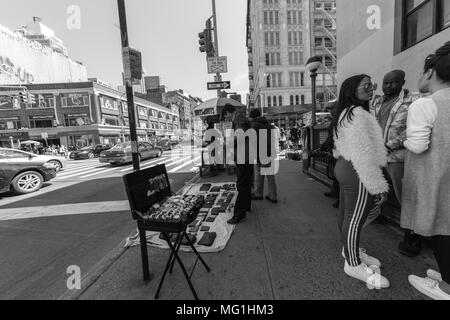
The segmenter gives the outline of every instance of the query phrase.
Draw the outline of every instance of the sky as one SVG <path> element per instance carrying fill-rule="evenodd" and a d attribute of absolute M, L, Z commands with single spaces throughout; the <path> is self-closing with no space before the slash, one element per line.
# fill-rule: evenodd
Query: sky
<path fill-rule="evenodd" d="M 212 14 L 212 0 L 125 0 L 126 5 L 130 46 L 142 52 L 143 64 L 147 76 L 159 75 L 162 84 L 167 86 L 168 90 L 184 89 L 187 93 L 205 100 L 216 97 L 217 91 L 207 91 L 206 84 L 214 80 L 214 75 L 208 75 L 205 54 L 199 52 L 198 35 L 205 27 L 205 22 Z M 55 31 L 56 36 L 63 40 L 71 58 L 76 61 L 81 61 L 87 68 L 89 77 L 95 77 L 112 85 L 121 85 L 122 62 L 117 0 L 16 0 L 8 2 L 8 9 L 0 11 L 0 24 L 13 30 L 32 21 L 33 16 L 41 17 L 43 23 Z M 246 47 L 246 0 L 216 0 L 220 56 L 228 56 L 228 73 L 222 75 L 223 80 L 230 81 L 232 88 L 227 91 L 242 94 L 243 102 L 248 91 L 248 57 Z M 67 23 L 73 12 L 67 12 L 71 6 L 77 6 L 80 10 L 80 29 L 68 28 Z"/>

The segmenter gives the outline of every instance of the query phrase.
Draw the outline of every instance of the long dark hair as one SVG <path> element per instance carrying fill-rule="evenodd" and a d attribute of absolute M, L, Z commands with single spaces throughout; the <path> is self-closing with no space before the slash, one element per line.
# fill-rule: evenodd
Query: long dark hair
<path fill-rule="evenodd" d="M 369 75 L 363 74 L 353 76 L 347 79 L 342 83 L 339 95 L 336 109 L 334 113 L 332 124 L 333 133 L 337 136 L 337 129 L 340 124 L 339 119 L 342 113 L 342 112 L 346 112 L 346 116 L 341 120 L 347 119 L 350 123 L 353 118 L 353 110 L 350 108 L 353 106 L 362 106 L 365 110 L 369 111 L 369 101 L 362 101 L 358 99 L 356 94 L 359 86 L 363 79 L 367 78 L 371 79 Z"/>
<path fill-rule="evenodd" d="M 424 70 L 425 72 L 431 69 L 435 70 L 437 75 L 439 79 L 446 83 L 450 83 L 450 41 L 447 42 L 434 53 L 430 55 L 426 58 L 425 63 Z"/>

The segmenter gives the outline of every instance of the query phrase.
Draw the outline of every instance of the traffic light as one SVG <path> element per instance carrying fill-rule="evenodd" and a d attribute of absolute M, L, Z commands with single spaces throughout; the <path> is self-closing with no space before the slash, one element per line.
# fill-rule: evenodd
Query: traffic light
<path fill-rule="evenodd" d="M 27 92 L 25 91 L 21 91 L 23 92 L 19 92 L 19 99 L 21 103 L 28 103 L 28 101 Z"/>
<path fill-rule="evenodd" d="M 27 99 L 29 104 L 35 104 L 36 102 L 35 95 L 30 93 L 27 93 Z"/>
<path fill-rule="evenodd" d="M 213 40 L 212 35 L 212 30 L 213 30 L 212 26 L 211 19 L 206 20 L 206 27 L 203 31 L 198 34 L 199 38 L 199 43 L 200 47 L 199 48 L 200 52 L 206 52 L 207 56 L 207 57 L 211 57 L 215 56 L 215 52 Z"/>

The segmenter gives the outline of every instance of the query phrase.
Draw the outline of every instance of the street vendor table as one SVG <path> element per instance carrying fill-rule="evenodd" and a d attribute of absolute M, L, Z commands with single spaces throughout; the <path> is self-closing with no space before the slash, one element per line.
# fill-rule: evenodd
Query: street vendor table
<path fill-rule="evenodd" d="M 159 294 L 167 272 L 172 273 L 175 261 L 179 264 L 196 301 L 198 297 L 183 263 L 178 254 L 178 252 L 184 239 L 188 240 L 188 244 L 209 273 L 210 269 L 207 265 L 193 245 L 186 233 L 187 226 L 196 219 L 199 211 L 204 202 L 203 197 L 196 198 L 195 204 L 184 214 L 179 213 L 177 219 L 154 218 L 145 214 L 148 212 L 158 212 L 156 207 L 164 206 L 164 202 L 169 201 L 172 193 L 165 165 L 160 165 L 132 173 L 123 177 L 133 219 L 137 220 L 137 225 L 139 233 L 141 252 L 141 256 L 144 280 L 149 282 L 150 278 L 146 237 L 146 231 L 160 231 L 171 252 L 157 290 L 155 295 L 155 299 L 159 299 Z M 172 234 L 176 234 L 176 241 L 172 244 L 170 239 Z M 191 273 L 192 274 L 195 268 L 195 264 Z"/>

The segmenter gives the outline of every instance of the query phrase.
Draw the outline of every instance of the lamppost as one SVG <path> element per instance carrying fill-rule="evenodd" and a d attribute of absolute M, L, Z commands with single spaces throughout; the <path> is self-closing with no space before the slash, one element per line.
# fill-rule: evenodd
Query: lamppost
<path fill-rule="evenodd" d="M 310 130 L 310 138 L 309 151 L 310 155 L 314 147 L 314 128 L 316 124 L 316 79 L 318 74 L 317 71 L 320 67 L 322 63 L 322 58 L 318 56 L 314 56 L 309 58 L 307 62 L 306 67 L 310 74 L 312 82 L 312 110 Z"/>

